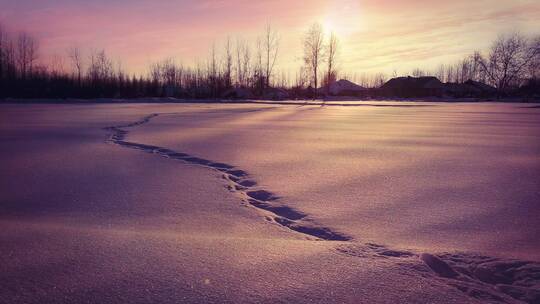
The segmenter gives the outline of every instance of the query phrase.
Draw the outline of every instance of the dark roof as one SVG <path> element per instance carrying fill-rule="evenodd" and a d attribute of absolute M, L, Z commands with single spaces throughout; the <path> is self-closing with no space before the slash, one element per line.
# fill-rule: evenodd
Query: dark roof
<path fill-rule="evenodd" d="M 385 89 L 403 89 L 420 88 L 425 89 L 442 88 L 443 84 L 435 77 L 430 76 L 426 77 L 412 77 L 399 77 L 391 79 L 387 82 L 380 88 Z"/>
<path fill-rule="evenodd" d="M 348 80 L 345 79 L 341 79 L 331 84 L 330 85 L 330 90 L 339 91 L 361 91 L 365 90 L 365 88 Z"/>
<path fill-rule="evenodd" d="M 450 94 L 456 95 L 477 94 L 481 93 L 480 89 L 468 84 L 462 83 L 444 83 L 444 87 L 446 92 Z"/>
<path fill-rule="evenodd" d="M 357 84 L 345 79 L 341 79 L 337 81 L 336 80 L 335 84 L 342 88 L 351 89 L 364 90 L 365 88 Z"/>
<path fill-rule="evenodd" d="M 482 91 L 487 92 L 493 92 L 497 90 L 496 88 L 487 84 L 480 82 L 476 81 L 469 79 L 471 80 L 466 81 L 465 84 L 472 86 Z"/>

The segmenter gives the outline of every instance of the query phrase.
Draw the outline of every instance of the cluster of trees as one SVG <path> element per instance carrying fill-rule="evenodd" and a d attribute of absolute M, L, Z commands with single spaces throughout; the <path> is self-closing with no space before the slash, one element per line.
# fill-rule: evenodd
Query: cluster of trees
<path fill-rule="evenodd" d="M 176 64 L 171 58 L 150 65 L 150 82 L 169 91 L 167 95 L 194 97 L 218 97 L 232 88 L 246 88 L 256 96 L 264 96 L 267 89 L 274 88 L 288 89 L 293 95 L 303 97 L 310 96 L 317 93 L 315 89 L 321 86 L 320 80 L 322 75 L 322 85 L 326 87 L 337 79 L 337 57 L 339 46 L 337 36 L 332 32 L 326 40 L 322 26 L 315 22 L 305 34 L 303 41 L 304 45 L 304 64 L 292 80 L 289 74 L 275 72 L 275 66 L 279 51 L 280 36 L 270 25 L 267 25 L 263 34 L 256 40 L 254 50 L 247 41 L 238 38 L 234 42 L 227 38 L 220 56 L 213 45 L 209 59 L 203 64 L 198 64 L 193 68 Z"/>
<path fill-rule="evenodd" d="M 226 40 L 222 52 L 218 52 L 215 45 L 212 46 L 210 55 L 206 62 L 197 64 L 193 67 L 185 66 L 178 64 L 171 58 L 150 64 L 149 77 L 150 82 L 160 88 L 158 95 L 166 95 L 201 98 L 208 97 L 216 98 L 234 87 L 248 88 L 256 95 L 262 96 L 265 90 L 273 86 L 287 87 L 289 81 L 285 76 L 275 77 L 275 64 L 278 56 L 280 39 L 278 33 L 268 24 L 263 34 L 256 41 L 255 51 L 251 48 L 248 42 L 240 38 L 233 41 L 230 37 Z"/>
<path fill-rule="evenodd" d="M 46 97 L 55 98 L 75 97 L 90 98 L 121 97 L 126 98 L 154 96 L 168 96 L 198 98 L 216 98 L 234 87 L 248 88 L 259 96 L 272 86 L 289 87 L 289 77 L 283 73 L 276 76 L 275 66 L 279 51 L 280 36 L 269 24 L 262 35 L 257 39 L 255 49 L 246 41 L 239 38 L 234 42 L 228 37 L 221 55 L 213 45 L 209 59 L 191 68 L 176 63 L 172 58 L 149 64 L 148 75 L 131 76 L 124 72 L 121 64 L 111 59 L 104 50 L 93 50 L 84 54 L 77 46 L 66 51 L 66 56 L 55 56 L 47 65 L 38 64 L 39 46 L 35 38 L 26 33 L 20 33 L 16 35 L 9 34 L 0 27 L 0 98 L 5 97 L 42 98 Z"/>
<path fill-rule="evenodd" d="M 505 35 L 501 35 L 494 41 L 492 45 L 486 53 L 482 53 L 477 51 L 454 64 L 448 65 L 441 64 L 435 71 L 424 71 L 420 69 L 414 69 L 411 75 L 417 77 L 431 75 L 435 76 L 443 82 L 454 83 L 463 83 L 469 80 L 472 80 L 488 84 L 498 89 L 500 93 L 507 94 L 517 91 L 524 86 L 537 85 L 540 75 L 540 37 L 532 38 L 528 38 L 518 33 L 512 33 Z"/>
<path fill-rule="evenodd" d="M 480 79 L 490 83 L 496 87 L 499 91 L 506 92 L 514 88 L 519 88 L 527 82 L 531 80 L 536 80 L 540 75 L 540 36 L 534 39 L 530 39 L 518 34 L 506 36 L 501 36 L 495 41 L 488 54 L 484 56 L 479 52 L 474 53 L 472 60 L 479 69 Z"/>
<path fill-rule="evenodd" d="M 94 50 L 84 53 L 79 48 L 73 47 L 66 51 L 66 56 L 55 56 L 47 65 L 38 64 L 39 46 L 35 38 L 26 33 L 11 36 L 0 27 L 0 97 L 49 98 L 79 97 L 84 98 L 166 96 L 194 98 L 216 98 L 233 88 L 246 88 L 256 96 L 263 96 L 268 89 L 275 88 L 289 89 L 299 95 L 309 92 L 315 93 L 321 82 L 326 85 L 337 79 L 337 63 L 338 41 L 335 35 L 331 33 L 326 42 L 321 24 L 313 24 L 306 33 L 304 39 L 304 64 L 293 78 L 289 73 L 274 71 L 279 52 L 280 36 L 269 24 L 253 45 L 240 38 L 233 40 L 228 37 L 221 52 L 213 45 L 208 59 L 193 66 L 186 66 L 177 63 L 171 58 L 149 64 L 148 75 L 131 76 L 124 72 L 120 63 L 112 60 L 104 50 Z"/>
<path fill-rule="evenodd" d="M 85 60 L 79 49 L 73 48 L 67 52 L 67 57 L 73 68 L 70 73 L 65 66 L 64 58 L 55 56 L 49 65 L 38 64 L 39 50 L 39 44 L 35 38 L 24 32 L 14 35 L 7 33 L 0 25 L 0 97 L 44 98 L 48 97 L 55 98 L 78 97 L 87 98 L 120 96 L 135 97 L 138 93 L 151 95 L 153 89 L 150 83 L 142 77 L 129 78 L 122 71 L 120 67 L 115 68 L 113 61 L 106 55 L 105 51 L 92 51 Z"/>
<path fill-rule="evenodd" d="M 294 97 L 314 97 L 318 92 L 315 88 L 329 88 L 329 84 L 338 79 L 338 64 L 339 42 L 335 34 L 325 35 L 321 25 L 315 22 L 305 33 L 303 39 L 303 64 L 293 77 L 288 73 L 277 72 L 275 66 L 280 50 L 280 36 L 269 24 L 253 44 L 240 38 L 234 39 L 228 38 L 219 50 L 213 44 L 209 58 L 192 66 L 185 66 L 170 58 L 150 64 L 147 75 L 129 75 L 125 73 L 120 63 L 111 59 L 104 50 L 93 50 L 86 53 L 75 47 L 66 51 L 65 56 L 56 56 L 46 65 L 38 63 L 39 53 L 39 42 L 28 33 L 11 34 L 0 28 L 0 98 L 11 97 L 36 98 L 64 98 L 68 97 L 89 98 L 124 98 L 169 96 L 189 98 L 218 98 L 234 88 L 244 88 L 254 96 L 264 96 L 266 92 L 274 88 L 286 89 Z M 540 74 L 540 38 L 529 39 L 519 34 L 498 37 L 486 54 L 477 52 L 454 64 L 441 66 L 434 71 L 412 70 L 412 76 L 434 75 L 444 82 L 462 83 L 470 79 L 493 85 L 502 92 L 507 92 L 528 84 L 538 86 Z M 359 77 L 342 74 L 341 78 L 352 80 L 365 87 L 380 87 L 388 78 L 384 73 L 363 74 Z"/>
<path fill-rule="evenodd" d="M 337 80 L 337 66 L 336 62 L 338 49 L 339 45 L 337 37 L 334 33 L 330 33 L 327 43 L 325 41 L 325 37 L 322 26 L 318 23 L 314 23 L 305 34 L 304 41 L 304 62 L 309 74 L 309 78 L 304 78 L 303 80 L 313 85 L 313 88 L 319 88 L 319 75 L 322 69 L 322 65 L 326 62 L 326 70 L 323 74 L 323 88 L 325 86 L 328 94 L 329 84 Z"/>

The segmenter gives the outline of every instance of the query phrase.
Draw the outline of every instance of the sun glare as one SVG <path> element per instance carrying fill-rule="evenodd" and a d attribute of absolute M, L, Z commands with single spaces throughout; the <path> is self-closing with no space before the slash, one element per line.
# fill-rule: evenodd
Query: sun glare
<path fill-rule="evenodd" d="M 326 35 L 333 33 L 338 34 L 339 31 L 338 30 L 334 20 L 328 18 L 324 20 L 322 24 L 324 33 Z"/>
<path fill-rule="evenodd" d="M 328 13 L 324 16 L 322 23 L 323 29 L 326 35 L 332 32 L 341 37 L 348 36 L 354 33 L 362 30 L 362 20 L 363 20 L 358 3 L 347 1 L 335 1 L 337 2 L 330 6 L 327 10 Z"/>

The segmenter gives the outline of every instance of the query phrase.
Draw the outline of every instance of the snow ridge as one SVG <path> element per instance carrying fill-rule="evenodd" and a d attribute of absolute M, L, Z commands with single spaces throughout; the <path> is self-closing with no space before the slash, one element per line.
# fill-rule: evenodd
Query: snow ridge
<path fill-rule="evenodd" d="M 108 142 L 127 148 L 137 149 L 148 153 L 152 153 L 188 164 L 200 166 L 216 171 L 222 174 L 222 178 L 227 182 L 227 188 L 232 192 L 240 196 L 243 202 L 248 205 L 263 211 L 268 214 L 265 218 L 269 221 L 280 225 L 294 231 L 316 238 L 329 241 L 350 241 L 352 238 L 342 233 L 334 231 L 327 227 L 321 226 L 311 219 L 304 213 L 294 209 L 279 202 L 279 197 L 272 193 L 257 186 L 257 182 L 252 179 L 247 172 L 232 165 L 205 159 L 185 153 L 176 151 L 166 148 L 127 141 L 126 139 L 128 132 L 123 128 L 135 127 L 146 123 L 161 114 L 154 113 L 144 117 L 137 121 L 122 125 L 108 127 L 104 129 L 111 132 Z"/>
<path fill-rule="evenodd" d="M 428 253 L 419 254 L 409 251 L 390 249 L 383 245 L 368 243 L 342 242 L 335 249 L 338 254 L 359 258 L 374 258 L 399 259 L 402 267 L 409 267 L 436 280 L 441 280 L 471 297 L 481 301 L 497 303 L 540 303 L 540 264 L 535 262 L 496 258 L 467 253 L 443 253 L 435 255 Z M 111 133 L 107 142 L 124 147 L 151 153 L 187 164 L 200 166 L 220 173 L 229 191 L 239 196 L 245 205 L 253 207 L 263 212 L 266 220 L 310 237 L 328 241 L 352 241 L 351 237 L 318 224 L 304 213 L 281 203 L 279 197 L 273 193 L 257 186 L 257 182 L 245 171 L 229 164 L 209 160 L 185 153 L 166 148 L 127 141 L 128 131 L 123 129 L 143 125 L 161 114 L 154 113 L 132 123 L 104 128 Z"/>

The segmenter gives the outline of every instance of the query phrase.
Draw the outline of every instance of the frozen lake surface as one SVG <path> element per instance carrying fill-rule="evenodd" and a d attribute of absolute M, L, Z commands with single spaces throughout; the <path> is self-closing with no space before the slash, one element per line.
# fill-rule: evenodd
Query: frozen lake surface
<path fill-rule="evenodd" d="M 369 303 L 477 303 L 485 302 L 518 303 L 540 301 L 540 108 L 528 104 L 367 102 L 346 106 L 247 104 L 110 104 L 68 105 L 0 105 L 0 255 L 4 261 L 0 267 L 0 303 L 86 302 L 97 303 L 304 302 Z"/>

